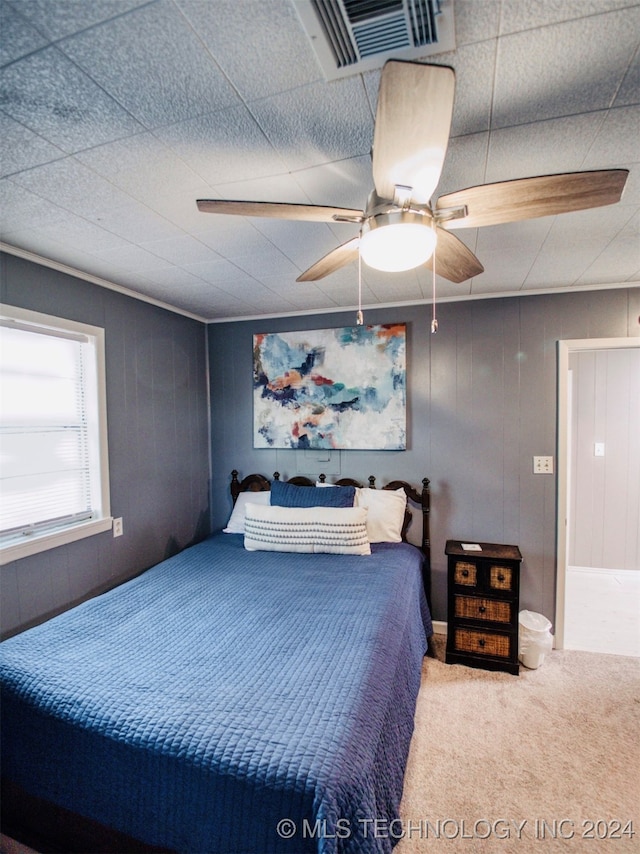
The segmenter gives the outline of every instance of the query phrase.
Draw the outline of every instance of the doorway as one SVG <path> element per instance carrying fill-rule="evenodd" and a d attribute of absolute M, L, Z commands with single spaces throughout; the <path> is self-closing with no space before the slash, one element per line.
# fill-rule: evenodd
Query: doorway
<path fill-rule="evenodd" d="M 558 461 L 556 647 L 640 656 L 640 338 L 567 340 L 558 342 Z"/>

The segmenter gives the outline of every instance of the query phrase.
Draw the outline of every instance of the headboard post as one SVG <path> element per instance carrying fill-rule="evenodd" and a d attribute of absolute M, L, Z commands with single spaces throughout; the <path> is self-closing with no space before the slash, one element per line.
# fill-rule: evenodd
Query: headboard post
<path fill-rule="evenodd" d="M 230 490 L 232 497 L 233 502 L 234 506 L 240 491 L 240 483 L 238 479 L 238 471 L 234 469 L 231 473 L 232 481 L 231 479 Z"/>
<path fill-rule="evenodd" d="M 231 473 L 231 478 L 230 491 L 234 507 L 240 493 L 250 491 L 254 492 L 263 491 L 268 491 L 270 488 L 270 482 L 263 476 L 259 474 L 252 474 L 247 476 L 240 482 L 238 478 L 238 471 L 234 469 Z"/>
<path fill-rule="evenodd" d="M 430 481 L 426 476 L 422 481 L 421 503 L 423 518 L 423 528 L 422 549 L 425 555 L 427 561 L 430 567 L 430 552 L 431 548 L 430 537 L 430 493 L 429 489 Z"/>

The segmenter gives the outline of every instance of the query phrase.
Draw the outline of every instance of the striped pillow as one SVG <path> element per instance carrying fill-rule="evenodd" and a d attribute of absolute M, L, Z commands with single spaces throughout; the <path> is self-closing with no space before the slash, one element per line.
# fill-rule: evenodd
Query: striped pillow
<path fill-rule="evenodd" d="M 371 554 L 366 525 L 367 512 L 365 508 L 336 508 L 324 507 L 302 508 L 289 508 L 248 503 L 245 510 L 245 549 L 252 550 L 367 555 Z"/>

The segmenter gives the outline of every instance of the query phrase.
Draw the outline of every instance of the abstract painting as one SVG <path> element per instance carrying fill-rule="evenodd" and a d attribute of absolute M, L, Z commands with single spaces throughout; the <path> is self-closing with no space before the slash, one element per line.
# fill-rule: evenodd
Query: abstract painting
<path fill-rule="evenodd" d="M 388 324 L 305 331 L 258 334 L 253 339 L 254 388 L 254 448 L 394 450 L 406 450 L 406 324 Z"/>

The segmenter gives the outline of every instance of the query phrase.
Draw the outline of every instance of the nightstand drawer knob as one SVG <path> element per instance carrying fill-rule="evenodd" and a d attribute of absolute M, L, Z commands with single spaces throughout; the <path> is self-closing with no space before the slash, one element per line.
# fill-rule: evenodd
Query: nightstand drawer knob
<path fill-rule="evenodd" d="M 486 607 L 483 605 L 481 605 L 478 610 L 480 611 L 478 612 L 482 614 L 486 612 Z"/>
<path fill-rule="evenodd" d="M 498 565 L 494 565 L 490 567 L 489 576 L 489 586 L 494 589 L 511 592 L 514 592 L 513 588 L 514 574 L 512 570 Z"/>
<path fill-rule="evenodd" d="M 467 561 L 456 561 L 454 569 L 454 576 L 453 580 L 455 584 L 462 585 L 467 587 L 476 586 L 478 569 L 476 565 Z"/>
<path fill-rule="evenodd" d="M 485 646 L 485 642 L 486 643 L 484 638 L 480 638 L 478 641 L 478 643 L 479 647 L 483 648 Z"/>

